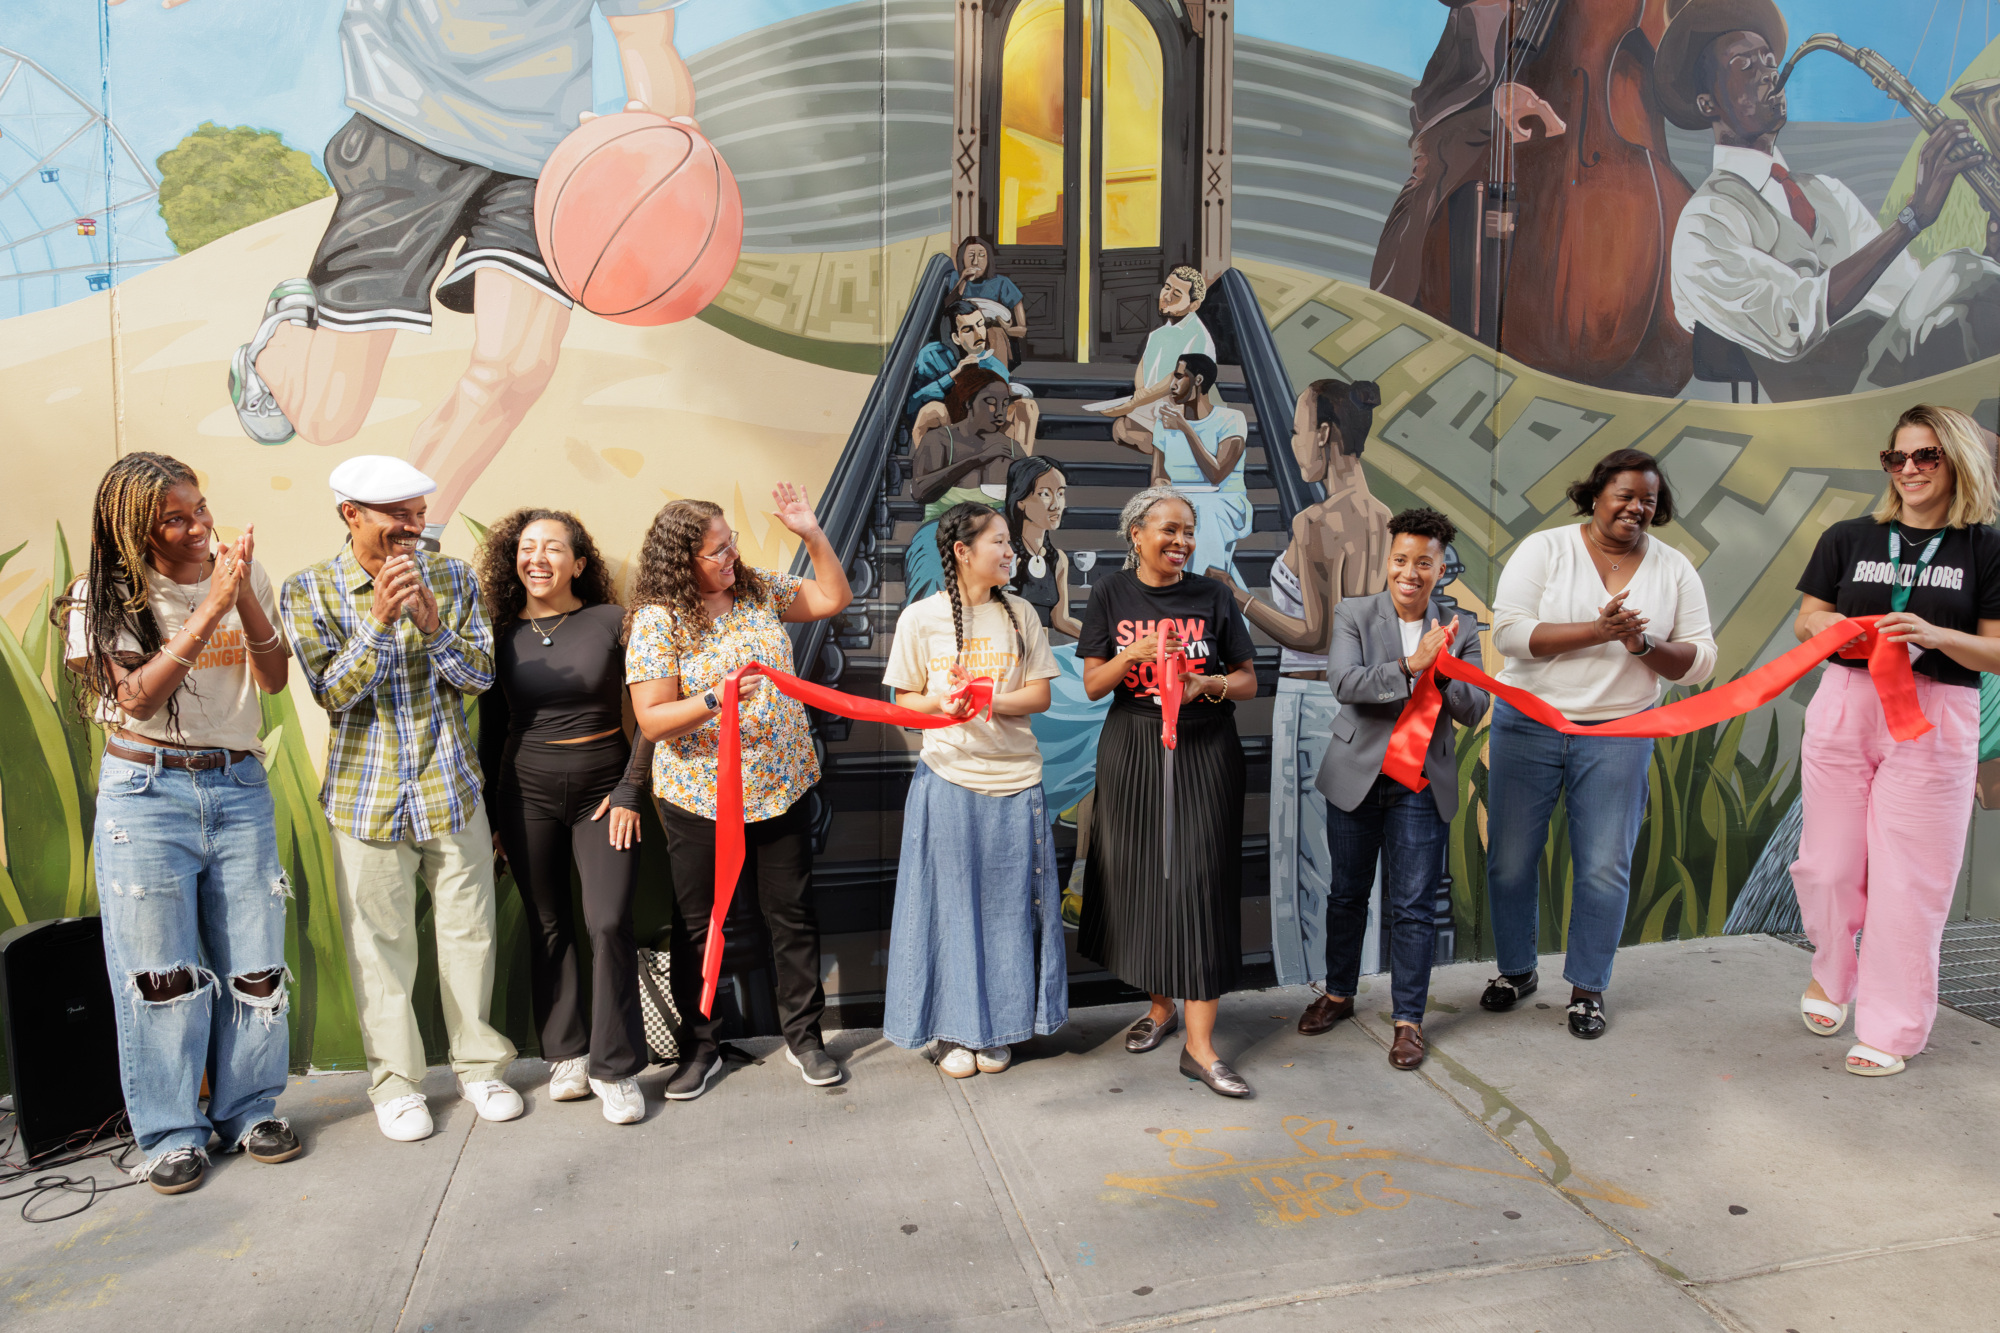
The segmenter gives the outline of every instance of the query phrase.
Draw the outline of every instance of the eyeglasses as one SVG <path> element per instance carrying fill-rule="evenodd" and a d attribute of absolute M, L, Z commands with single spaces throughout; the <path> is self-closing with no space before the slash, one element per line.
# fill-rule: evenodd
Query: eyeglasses
<path fill-rule="evenodd" d="M 715 553 L 698 553 L 699 558 L 719 564 L 726 563 L 737 556 L 739 534 L 732 530 L 729 534 L 727 543 Z"/>
<path fill-rule="evenodd" d="M 1931 472 L 1936 470 L 1944 463 L 1946 456 L 1944 449 L 1938 446 L 1928 446 L 1907 452 L 1893 448 L 1884 450 L 1879 455 L 1881 465 L 1884 472 L 1893 473 L 1902 471 L 1907 463 L 1914 463 L 1920 472 Z"/>

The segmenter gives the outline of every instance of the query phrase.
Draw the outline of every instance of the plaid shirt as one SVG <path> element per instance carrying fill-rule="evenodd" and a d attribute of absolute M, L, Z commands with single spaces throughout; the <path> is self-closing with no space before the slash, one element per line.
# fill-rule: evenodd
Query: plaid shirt
<path fill-rule="evenodd" d="M 371 615 L 375 584 L 348 546 L 338 555 L 293 574 L 283 585 L 281 608 L 285 631 L 315 699 L 329 714 L 332 727 L 321 799 L 332 826 L 359 839 L 418 842 L 458 831 L 478 808 L 482 777 L 469 743 L 465 699 L 485 692 L 495 681 L 491 633 L 481 609 L 472 567 L 456 559 L 418 552 L 416 559 L 440 611 L 439 632 L 427 639 L 408 615 L 386 628 Z"/>

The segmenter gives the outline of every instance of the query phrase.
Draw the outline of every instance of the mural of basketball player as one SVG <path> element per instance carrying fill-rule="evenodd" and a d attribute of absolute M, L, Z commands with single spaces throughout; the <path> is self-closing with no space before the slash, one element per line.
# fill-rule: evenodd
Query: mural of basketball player
<path fill-rule="evenodd" d="M 1324 964 L 1325 904 L 1330 885 L 1325 803 L 1314 784 L 1331 727 L 1341 708 L 1325 682 L 1334 608 L 1345 598 L 1368 596 L 1385 590 L 1389 508 L 1370 493 L 1361 457 L 1381 395 L 1375 383 L 1327 380 L 1313 382 L 1297 399 L 1291 445 L 1305 481 L 1327 483 L 1328 497 L 1296 515 L 1287 551 L 1270 567 L 1271 603 L 1231 585 L 1248 620 L 1281 645 L 1280 677 L 1272 714 L 1273 764 L 1269 846 L 1274 965 L 1283 985 L 1317 981 Z M 1228 581 L 1224 570 L 1209 567 L 1208 576 Z"/>
<path fill-rule="evenodd" d="M 1095 408 L 1114 418 L 1112 430 L 1114 442 L 1148 455 L 1153 453 L 1153 431 L 1161 402 L 1166 399 L 1179 358 L 1192 352 L 1214 358 L 1215 341 L 1197 314 L 1206 296 L 1206 283 L 1199 270 L 1184 265 L 1171 270 L 1159 292 L 1158 307 L 1164 323 L 1150 332 L 1134 376 L 1135 394 L 1112 405 Z"/>
<path fill-rule="evenodd" d="M 1964 122 L 1948 121 L 1928 136 L 1920 148 L 1914 193 L 1885 231 L 1846 184 L 1827 176 L 1791 172 L 1776 141 L 1787 122 L 1786 95 L 1778 86 L 1788 27 L 1773 0 L 1683 0 L 1671 13 L 1656 58 L 1655 84 L 1665 116 L 1679 127 L 1713 132 L 1713 169 L 1680 216 L 1670 255 L 1677 320 L 1692 332 L 1698 324 L 1740 349 L 1771 399 L 1782 401 L 1846 394 L 1903 384 L 2000 353 L 2000 263 L 2000 230 L 1989 220 L 1986 255 L 1954 249 L 1921 268 L 1906 247 L 1936 221 L 1959 174 L 1988 157 Z"/>
<path fill-rule="evenodd" d="M 277 284 L 251 341 L 239 348 L 231 365 L 230 392 L 242 427 L 253 440 L 277 446 L 297 435 L 322 446 L 343 443 L 362 429 L 397 333 L 431 331 L 431 291 L 455 243 L 465 242 L 435 297 L 445 308 L 474 316 L 471 360 L 442 403 L 419 425 L 408 451 L 411 463 L 438 481 L 425 538 L 434 543 L 463 497 L 549 385 L 573 304 L 551 277 L 539 252 L 532 214 L 536 176 L 563 137 L 591 114 L 591 0 L 458 0 L 447 7 L 416 0 L 348 0 L 339 38 L 353 118 L 328 142 L 323 159 L 339 200 L 307 275 Z M 691 118 L 694 99 L 692 77 L 674 46 L 674 13 L 687 0 L 594 0 L 616 38 L 630 109 Z"/>
<path fill-rule="evenodd" d="M 1413 168 L 1385 223 L 1373 265 L 1371 287 L 1405 304 L 1415 304 L 1420 284 L 1425 239 L 1442 205 L 1459 188 L 1488 176 L 1492 168 L 1494 131 L 1503 124 L 1516 145 L 1533 137 L 1528 121 L 1538 121 L 1547 137 L 1564 135 L 1568 127 L 1544 99 L 1522 84 L 1503 81 L 1509 44 L 1509 16 L 1515 0 L 1440 0 L 1452 10 L 1433 56 L 1411 98 Z"/>

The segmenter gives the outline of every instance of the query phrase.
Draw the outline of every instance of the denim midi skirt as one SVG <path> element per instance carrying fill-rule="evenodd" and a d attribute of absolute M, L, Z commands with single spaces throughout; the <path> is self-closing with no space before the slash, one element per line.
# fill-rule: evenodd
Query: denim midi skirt
<path fill-rule="evenodd" d="M 890 1042 L 910 1050 L 943 1040 L 977 1050 L 1012 1044 L 1056 1031 L 1067 1019 L 1067 966 L 1051 824 L 1041 784 L 1007 797 L 985 796 L 947 781 L 919 760 L 906 804 L 889 954 L 884 1030 Z"/>

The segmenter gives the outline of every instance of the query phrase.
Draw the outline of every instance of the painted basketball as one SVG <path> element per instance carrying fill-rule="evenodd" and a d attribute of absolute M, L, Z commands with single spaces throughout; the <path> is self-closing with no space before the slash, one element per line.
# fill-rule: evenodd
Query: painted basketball
<path fill-rule="evenodd" d="M 588 120 L 563 140 L 544 167 L 535 194 L 535 225 L 542 256 L 556 282 L 582 307 L 613 322 L 651 327 L 676 322 L 698 313 L 718 294 L 736 266 L 742 248 L 743 216 L 740 192 L 722 156 L 696 128 L 650 112 L 625 111 Z"/>

